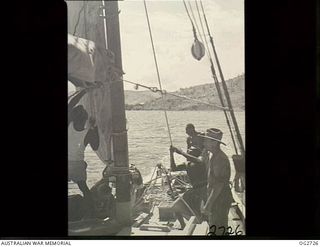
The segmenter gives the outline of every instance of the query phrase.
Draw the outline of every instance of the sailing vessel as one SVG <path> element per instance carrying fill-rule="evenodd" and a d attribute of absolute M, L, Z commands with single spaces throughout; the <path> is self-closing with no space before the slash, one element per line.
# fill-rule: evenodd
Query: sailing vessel
<path fill-rule="evenodd" d="M 106 166 L 99 181 L 90 189 L 94 196 L 95 208 L 99 213 L 95 219 L 83 220 L 83 198 L 79 195 L 69 196 L 69 235 L 100 235 L 137 236 L 141 235 L 158 236 L 205 235 L 210 234 L 210 228 L 207 222 L 194 213 L 182 195 L 190 186 L 186 172 L 171 172 L 162 164 L 155 164 L 153 173 L 149 181 L 144 183 L 138 168 L 133 165 L 129 166 L 128 149 L 124 96 L 119 23 L 118 1 L 68 1 L 68 8 L 68 80 L 76 86 L 76 92 L 69 96 L 71 100 L 85 90 L 85 94 L 79 102 L 84 106 L 90 117 L 94 119 L 98 130 L 99 148 L 95 151 L 97 155 Z M 212 38 L 209 32 L 214 58 L 210 56 L 211 70 L 225 117 L 231 134 L 236 153 L 232 158 L 235 167 L 236 173 L 233 189 L 234 202 L 229 213 L 229 225 L 232 232 L 224 229 L 226 235 L 234 235 L 245 234 L 244 171 L 244 162 L 245 150 L 221 68 Z M 210 48 L 198 40 L 195 25 L 190 17 L 195 41 L 192 47 L 192 55 L 199 61 Z M 160 92 L 163 98 L 167 92 L 162 87 L 157 67 L 159 88 L 155 87 L 150 88 L 135 82 L 136 86 L 145 87 L 154 92 Z M 144 3 L 151 41 L 153 42 L 146 2 Z M 75 36 L 77 28 L 83 28 L 84 37 Z M 164 111 L 170 140 L 172 145 L 171 135 L 166 111 Z M 213 59 L 216 62 L 221 82 L 219 82 Z M 156 55 L 154 51 L 155 64 L 157 68 Z M 85 18 L 79 18 L 82 12 Z M 209 28 L 206 20 L 208 32 Z"/>

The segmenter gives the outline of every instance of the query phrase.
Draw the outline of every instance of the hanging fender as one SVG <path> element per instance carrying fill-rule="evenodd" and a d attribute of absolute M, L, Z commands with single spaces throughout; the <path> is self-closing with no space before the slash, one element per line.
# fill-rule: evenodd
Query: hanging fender
<path fill-rule="evenodd" d="M 192 43 L 191 51 L 192 55 L 196 60 L 200 61 L 205 54 L 205 48 L 203 44 L 197 39 L 196 38 L 193 44 Z"/>

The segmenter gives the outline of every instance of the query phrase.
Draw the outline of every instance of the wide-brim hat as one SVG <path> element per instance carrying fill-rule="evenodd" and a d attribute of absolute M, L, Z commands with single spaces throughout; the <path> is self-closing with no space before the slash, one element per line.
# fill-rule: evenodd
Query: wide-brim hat
<path fill-rule="evenodd" d="M 219 142 L 220 143 L 226 146 L 226 144 L 225 143 L 221 141 L 223 134 L 221 130 L 214 128 L 209 128 L 211 129 L 207 129 L 205 134 L 202 134 L 198 135 L 199 137 L 208 139 Z"/>

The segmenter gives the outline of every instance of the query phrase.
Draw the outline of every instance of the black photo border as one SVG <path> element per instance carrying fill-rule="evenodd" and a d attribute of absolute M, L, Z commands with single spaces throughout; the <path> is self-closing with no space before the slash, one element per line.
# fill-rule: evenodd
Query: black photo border
<path fill-rule="evenodd" d="M 319 239 L 320 232 L 319 175 L 319 71 L 319 32 L 319 4 L 315 1 L 297 1 L 273 0 L 265 2 L 250 0 L 245 0 L 245 40 L 246 158 L 246 181 L 247 185 L 246 218 L 247 235 L 237 239 Z M 45 2 L 21 1 L 10 13 L 10 21 L 4 21 L 6 42 L 4 47 L 7 78 L 2 81 L 2 135 L 1 194 L 0 239 L 141 239 L 126 237 L 68 237 L 67 206 L 67 62 L 67 14 L 66 3 L 61 0 Z M 209 239 L 205 237 L 173 237 L 165 239 Z M 142 239 L 164 239 L 155 236 Z M 236 239 L 228 237 L 224 239 Z"/>

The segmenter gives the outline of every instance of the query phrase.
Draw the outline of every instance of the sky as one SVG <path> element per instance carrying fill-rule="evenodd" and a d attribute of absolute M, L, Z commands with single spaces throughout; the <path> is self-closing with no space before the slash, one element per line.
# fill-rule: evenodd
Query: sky
<path fill-rule="evenodd" d="M 163 89 L 169 91 L 173 91 L 192 86 L 213 82 L 210 69 L 210 63 L 207 54 L 199 61 L 195 60 L 191 54 L 191 47 L 194 41 L 191 24 L 183 4 L 183 0 L 147 0 L 147 4 L 161 80 Z M 148 86 L 159 87 L 157 77 L 156 69 L 154 61 L 143 0 L 124 0 L 126 1 L 119 1 L 120 16 L 120 29 L 123 69 L 125 73 L 124 79 L 140 83 Z M 225 79 L 229 79 L 244 73 L 244 0 L 202 0 L 208 22 L 215 44 L 218 55 Z M 198 26 L 202 32 L 198 14 L 196 10 L 195 1 L 191 1 L 185 0 L 187 4 L 191 4 Z M 133 90 L 133 84 L 124 83 L 125 90 Z M 68 91 L 73 91 L 75 87 L 70 83 L 68 83 Z"/>
<path fill-rule="evenodd" d="M 199 61 L 195 60 L 191 54 L 191 46 L 194 41 L 191 24 L 181 0 L 170 1 L 156 0 L 150 0 L 147 4 L 161 80 L 163 89 L 173 91 L 192 86 L 213 82 L 212 79 L 209 60 L 207 55 Z M 144 5 L 142 0 L 127 0 L 125 1 L 119 1 L 121 44 L 123 69 L 125 73 L 124 79 L 133 81 L 150 86 L 158 86 L 157 74 L 152 51 Z M 244 73 L 244 0 L 202 0 L 209 26 L 211 30 L 225 79 L 228 79 Z M 201 28 L 196 6 L 194 1 L 190 1 L 199 28 Z M 124 86 L 126 90 L 133 90 L 133 85 L 125 83 Z"/>

